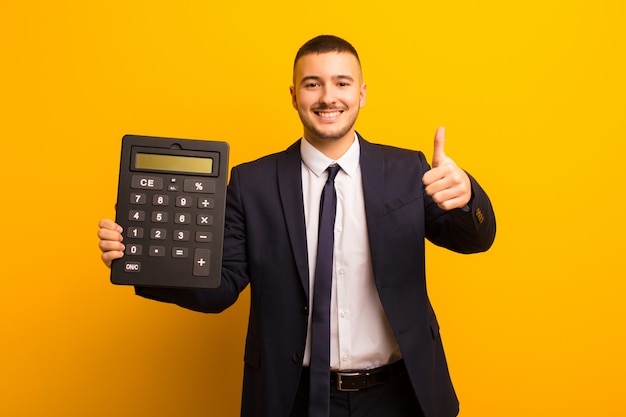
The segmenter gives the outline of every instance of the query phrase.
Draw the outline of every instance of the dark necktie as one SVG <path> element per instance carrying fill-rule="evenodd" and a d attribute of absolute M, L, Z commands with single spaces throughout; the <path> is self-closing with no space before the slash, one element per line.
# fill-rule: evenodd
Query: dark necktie
<path fill-rule="evenodd" d="M 317 254 L 315 274 L 311 329 L 310 387 L 309 410 L 308 417 L 328 417 L 330 406 L 330 313 L 334 236 L 334 227 L 337 202 L 334 180 L 339 169 L 339 165 L 332 165 L 327 168 L 328 177 L 321 196 Z"/>

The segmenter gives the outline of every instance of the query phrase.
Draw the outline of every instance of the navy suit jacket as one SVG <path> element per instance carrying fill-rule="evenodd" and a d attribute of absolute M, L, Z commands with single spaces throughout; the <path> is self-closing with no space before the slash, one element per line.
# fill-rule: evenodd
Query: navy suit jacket
<path fill-rule="evenodd" d="M 244 376 L 241 415 L 245 417 L 288 417 L 295 398 L 301 371 L 307 332 L 309 285 L 301 170 L 300 141 L 285 150 L 233 168 L 228 188 L 222 278 L 221 288 L 211 290 L 136 288 L 139 295 L 203 312 L 220 312 L 234 303 L 243 289 L 249 284 L 251 288 L 251 303 L 244 361 Z M 495 218 L 488 196 L 471 176 L 473 196 L 468 209 L 441 210 L 424 191 L 422 176 L 430 168 L 422 152 L 369 143 L 359 136 L 361 166 L 368 234 L 375 281 L 383 307 L 397 338 L 414 390 L 426 417 L 450 417 L 458 415 L 458 401 L 451 382 L 440 337 L 438 324 L 427 294 L 424 259 L 425 238 L 438 245 L 463 254 L 488 250 L 495 238 Z"/>

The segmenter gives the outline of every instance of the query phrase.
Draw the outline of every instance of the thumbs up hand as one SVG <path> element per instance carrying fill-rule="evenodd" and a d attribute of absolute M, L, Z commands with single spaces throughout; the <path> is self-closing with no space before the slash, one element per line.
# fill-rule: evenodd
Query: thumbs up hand
<path fill-rule="evenodd" d="M 439 127 L 436 132 L 434 143 L 434 151 L 431 165 L 432 169 L 428 171 L 424 174 L 422 179 L 426 192 L 441 209 L 448 210 L 464 207 L 470 200 L 472 193 L 470 180 L 467 174 L 460 168 L 456 165 L 454 161 L 445 155 L 444 150 L 444 138 L 445 130 L 443 127 Z"/>

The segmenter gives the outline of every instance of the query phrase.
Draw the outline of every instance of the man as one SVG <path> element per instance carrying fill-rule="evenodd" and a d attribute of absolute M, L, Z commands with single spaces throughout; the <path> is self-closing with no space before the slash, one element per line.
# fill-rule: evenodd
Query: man
<path fill-rule="evenodd" d="M 228 189 L 221 288 L 211 290 L 136 288 L 138 295 L 205 312 L 220 312 L 234 303 L 245 286 L 251 285 L 251 305 L 245 355 L 242 416 L 288 417 L 349 416 L 407 416 L 450 417 L 458 415 L 458 403 L 448 372 L 437 321 L 427 295 L 424 260 L 424 239 L 463 254 L 488 250 L 495 238 L 495 219 L 489 199 L 478 183 L 444 154 L 444 129 L 437 129 L 431 170 L 423 153 L 370 143 L 355 132 L 355 122 L 366 96 L 358 54 L 344 39 L 325 35 L 314 38 L 302 46 L 295 58 L 291 98 L 303 124 L 303 137 L 284 151 L 233 168 Z M 315 284 L 324 280 L 316 275 L 317 264 L 330 246 L 332 276 L 330 315 L 330 342 L 325 342 L 331 356 L 319 362 L 316 344 L 325 334 L 317 330 L 319 296 Z M 112 260 L 123 256 L 121 228 L 110 220 L 102 220 L 99 233 L 103 261 L 110 266 Z M 320 245 L 326 209 L 319 204 L 322 193 L 335 205 L 330 245 Z M 330 368 L 331 387 L 318 377 Z M 329 170 L 338 165 L 333 192 Z"/>

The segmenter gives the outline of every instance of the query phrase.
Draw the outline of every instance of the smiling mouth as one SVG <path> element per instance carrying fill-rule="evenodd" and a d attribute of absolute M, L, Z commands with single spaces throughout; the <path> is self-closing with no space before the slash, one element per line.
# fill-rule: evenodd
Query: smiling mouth
<path fill-rule="evenodd" d="M 330 119 L 338 116 L 343 112 L 339 110 L 335 110 L 333 111 L 314 111 L 315 114 L 320 117 Z"/>

